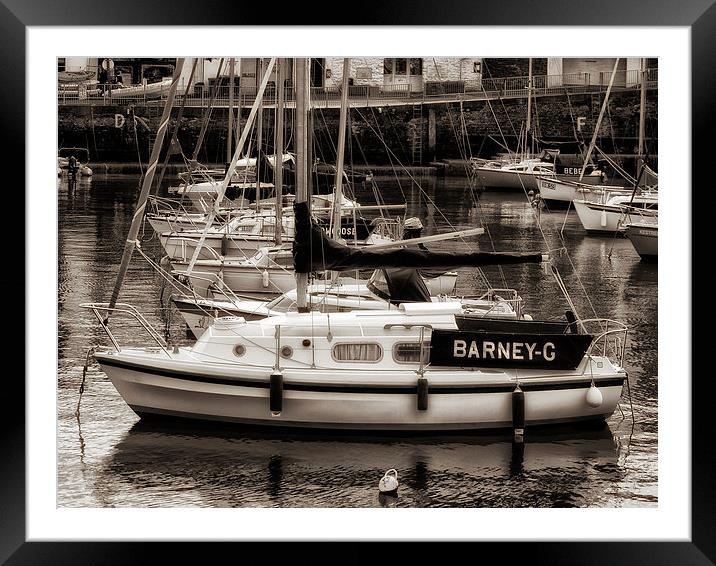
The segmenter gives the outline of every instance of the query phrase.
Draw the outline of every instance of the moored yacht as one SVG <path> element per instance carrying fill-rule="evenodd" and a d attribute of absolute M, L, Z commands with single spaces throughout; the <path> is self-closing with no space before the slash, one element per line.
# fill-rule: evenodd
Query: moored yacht
<path fill-rule="evenodd" d="M 586 165 L 584 174 L 580 182 L 581 167 L 577 167 L 574 160 L 561 155 L 557 152 L 545 150 L 540 158 L 525 159 L 512 163 L 503 163 L 496 161 L 479 164 L 473 161 L 473 171 L 483 186 L 488 187 L 529 191 L 534 190 L 539 190 L 538 178 L 542 177 L 555 180 L 573 180 L 578 181 L 585 185 L 597 185 L 603 182 L 603 172 L 593 164 Z"/>
<path fill-rule="evenodd" d="M 552 176 L 546 176 L 538 175 L 535 180 L 537 187 L 541 199 L 549 203 L 568 203 L 578 200 L 595 201 L 601 199 L 603 194 L 611 195 L 618 195 L 631 194 L 631 189 L 628 187 L 612 185 L 598 185 Z"/>
<path fill-rule="evenodd" d="M 656 192 L 644 192 L 640 194 L 618 194 L 603 197 L 600 201 L 592 201 L 581 199 L 573 202 L 576 211 L 583 226 L 587 232 L 623 233 L 626 225 L 631 222 L 633 218 L 641 218 L 658 214 L 658 197 Z"/>
<path fill-rule="evenodd" d="M 607 333 L 599 336 L 569 332 L 570 323 L 509 322 L 464 316 L 461 303 L 404 303 L 397 310 L 357 311 L 346 313 L 290 313 L 250 322 L 234 317 L 217 319 L 191 348 L 120 348 L 95 352 L 96 359 L 129 406 L 139 415 L 166 415 L 209 420 L 294 427 L 377 430 L 450 430 L 511 427 L 515 424 L 532 425 L 608 417 L 616 409 L 627 374 L 619 364 L 595 352 L 595 345 L 614 336 Z M 515 399 L 523 399 L 523 409 L 516 409 Z"/>
<path fill-rule="evenodd" d="M 227 259 L 220 256 L 213 259 L 201 259 L 196 261 L 193 269 L 189 271 L 190 258 L 170 258 L 173 273 L 189 283 L 194 294 L 199 297 L 222 300 L 231 295 L 244 299 L 268 300 L 294 289 L 296 285 L 291 246 L 285 243 L 283 246 L 260 248 L 253 256 L 244 259 L 238 258 Z M 426 278 L 429 295 L 451 294 L 454 290 L 457 273 L 445 270 Z M 319 279 L 325 279 L 325 272 Z"/>
<path fill-rule="evenodd" d="M 420 277 L 419 272 L 406 270 L 391 270 L 386 272 L 376 272 L 367 283 L 343 279 L 310 285 L 307 290 L 310 309 L 322 312 L 346 312 L 356 310 L 398 309 L 401 301 L 446 302 L 459 301 L 466 310 L 492 318 L 522 319 L 531 320 L 530 316 L 522 313 L 522 300 L 514 289 L 489 290 L 477 298 L 453 297 L 441 292 L 443 286 L 453 289 L 457 273 L 447 273 L 434 277 Z M 239 298 L 217 286 L 211 294 L 213 298 L 206 298 L 183 295 L 172 295 L 172 301 L 182 315 L 190 331 L 197 338 L 218 318 L 227 316 L 242 317 L 246 320 L 256 320 L 298 310 L 298 298 L 296 288 L 270 301 L 264 301 Z M 430 293 L 435 288 L 435 294 Z"/>

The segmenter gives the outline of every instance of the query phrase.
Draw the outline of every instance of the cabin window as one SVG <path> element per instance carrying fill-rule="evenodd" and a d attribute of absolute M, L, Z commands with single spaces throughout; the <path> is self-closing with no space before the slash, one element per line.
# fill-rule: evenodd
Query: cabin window
<path fill-rule="evenodd" d="M 422 75 L 423 71 L 422 67 L 423 63 L 422 58 L 413 58 L 409 59 L 410 65 L 410 74 L 413 76 Z"/>
<path fill-rule="evenodd" d="M 383 355 L 382 347 L 376 343 L 340 343 L 334 345 L 332 349 L 332 356 L 335 361 L 344 362 L 377 362 L 381 360 Z"/>
<path fill-rule="evenodd" d="M 422 347 L 420 342 L 405 342 L 403 343 L 396 343 L 393 347 L 393 357 L 396 362 L 401 363 L 419 363 L 421 360 L 421 354 L 423 363 L 428 363 L 428 348 Z"/>
<path fill-rule="evenodd" d="M 392 75 L 393 73 L 393 59 L 391 58 L 385 58 L 384 61 L 384 75 Z"/>

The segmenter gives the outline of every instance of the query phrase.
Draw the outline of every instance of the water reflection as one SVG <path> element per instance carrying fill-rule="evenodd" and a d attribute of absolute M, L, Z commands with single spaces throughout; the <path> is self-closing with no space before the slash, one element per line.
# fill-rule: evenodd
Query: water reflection
<path fill-rule="evenodd" d="M 510 433 L 367 437 L 358 435 L 294 434 L 216 425 L 175 422 L 152 423 L 140 420 L 117 443 L 98 477 L 112 477 L 116 482 L 103 486 L 103 497 L 113 506 L 149 506 L 165 504 L 165 495 L 188 489 L 195 495 L 191 502 L 174 501 L 171 505 L 233 506 L 490 506 L 571 505 L 596 505 L 600 496 L 588 488 L 596 481 L 612 482 L 622 473 L 617 465 L 618 446 L 608 425 L 538 429 L 527 434 L 524 444 L 513 442 Z M 397 468 L 401 485 L 396 498 L 378 497 L 377 482 L 388 468 Z M 511 488 L 519 486 L 518 497 Z"/>

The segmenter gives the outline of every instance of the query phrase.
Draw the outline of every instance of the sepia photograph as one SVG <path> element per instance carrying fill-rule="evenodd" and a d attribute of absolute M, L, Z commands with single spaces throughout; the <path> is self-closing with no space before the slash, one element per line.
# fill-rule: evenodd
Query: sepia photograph
<path fill-rule="evenodd" d="M 57 508 L 383 508 L 658 508 L 660 500 L 659 461 L 659 57 L 652 53 L 578 57 L 565 51 L 565 57 L 511 56 L 263 56 L 126 57 L 94 54 L 57 57 L 57 500 Z"/>
<path fill-rule="evenodd" d="M 69 564 L 201 563 L 219 556 L 301 561 L 354 564 L 443 560 L 446 550 L 487 549 L 529 564 L 710 565 L 716 558 L 712 381 L 697 368 L 705 332 L 694 332 L 695 312 L 708 312 L 706 294 L 694 292 L 693 268 L 708 265 L 708 255 L 692 256 L 694 226 L 706 227 L 707 200 L 693 200 L 693 187 L 706 187 L 714 125 L 716 0 L 617 2 L 401 2 L 336 10 L 334 5 L 276 7 L 178 0 L 110 6 L 99 1 L 0 0 L 6 166 L 8 239 L 5 278 L 11 308 L 24 287 L 24 379 L 14 378 L 10 343 L 3 391 L 0 514 L 0 565 Z M 14 230 L 14 197 L 20 196 L 24 228 Z"/>

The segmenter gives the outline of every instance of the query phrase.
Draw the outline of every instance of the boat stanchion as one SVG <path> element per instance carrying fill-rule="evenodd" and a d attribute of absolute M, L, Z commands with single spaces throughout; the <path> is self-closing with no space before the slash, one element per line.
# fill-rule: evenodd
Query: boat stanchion
<path fill-rule="evenodd" d="M 512 423 L 515 441 L 518 442 L 522 442 L 524 436 L 525 418 L 525 396 L 518 384 L 512 394 Z"/>
<path fill-rule="evenodd" d="M 424 377 L 420 377 L 417 381 L 417 406 L 418 410 L 422 411 L 426 411 L 428 408 L 428 390 L 429 388 L 428 379 Z"/>
<path fill-rule="evenodd" d="M 274 371 L 270 376 L 270 397 L 269 401 L 271 416 L 276 417 L 281 415 L 283 402 L 283 374 L 279 371 Z"/>

